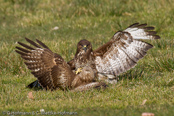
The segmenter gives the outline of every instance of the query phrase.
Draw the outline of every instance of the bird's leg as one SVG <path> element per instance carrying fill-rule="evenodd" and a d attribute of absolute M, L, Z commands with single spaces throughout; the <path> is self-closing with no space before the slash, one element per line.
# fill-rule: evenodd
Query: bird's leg
<path fill-rule="evenodd" d="M 116 84 L 118 82 L 119 78 L 113 75 L 104 74 L 98 73 L 97 76 L 97 80 L 100 81 L 104 81 L 111 84 Z"/>
<path fill-rule="evenodd" d="M 82 70 L 82 68 L 78 68 L 75 72 L 77 74 L 79 74 Z"/>
<path fill-rule="evenodd" d="M 104 89 L 108 86 L 104 83 L 102 82 L 93 82 L 83 85 L 77 87 L 71 90 L 72 92 L 83 91 L 89 90 L 93 88 L 96 89 Z"/>

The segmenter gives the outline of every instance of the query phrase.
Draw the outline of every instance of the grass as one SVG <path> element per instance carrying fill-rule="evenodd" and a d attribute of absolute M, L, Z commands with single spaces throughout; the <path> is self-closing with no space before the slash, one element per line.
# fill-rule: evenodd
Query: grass
<path fill-rule="evenodd" d="M 174 25 L 173 21 L 174 17 L 174 4 L 172 0 L 146 0 L 142 1 L 136 0 L 115 0 L 90 0 L 86 1 L 80 0 L 61 0 L 57 1 L 45 0 L 0 0 L 0 57 L 0 91 L 1 93 L 0 112 L 32 112 L 32 111 L 40 113 L 40 109 L 43 109 L 47 112 L 53 111 L 54 112 L 77 112 L 78 115 L 125 115 L 130 116 L 135 115 L 140 116 L 142 112 L 151 112 L 158 116 L 168 116 L 174 114 L 174 42 Z M 146 41 L 148 42 L 154 45 L 154 46 L 142 60 L 140 60 L 137 66 L 129 71 L 119 76 L 121 80 L 115 85 L 110 85 L 105 91 L 92 90 L 85 92 L 79 92 L 75 93 L 59 91 L 49 91 L 39 90 L 39 91 L 27 89 L 25 86 L 36 79 L 32 76 L 24 64 L 22 59 L 15 52 L 15 47 L 18 41 L 25 43 L 24 37 L 32 39 L 39 39 L 45 43 L 55 52 L 60 54 L 67 61 L 71 59 L 75 54 L 77 42 L 82 39 L 86 39 L 90 41 L 95 49 L 109 40 L 116 31 L 124 29 L 131 24 L 136 22 L 145 23 L 156 27 L 156 30 L 161 37 L 161 39 L 156 41 Z M 31 91 L 33 92 L 34 100 L 28 99 L 27 95 Z M 57 30 L 53 30 L 56 26 L 60 28 Z M 143 103 L 144 99 L 147 102 Z"/>

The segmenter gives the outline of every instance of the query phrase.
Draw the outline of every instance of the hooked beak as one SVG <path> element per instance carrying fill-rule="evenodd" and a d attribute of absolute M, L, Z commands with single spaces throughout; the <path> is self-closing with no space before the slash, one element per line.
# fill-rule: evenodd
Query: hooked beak
<path fill-rule="evenodd" d="M 83 47 L 83 51 L 84 49 L 86 53 L 87 47 L 85 44 Z"/>

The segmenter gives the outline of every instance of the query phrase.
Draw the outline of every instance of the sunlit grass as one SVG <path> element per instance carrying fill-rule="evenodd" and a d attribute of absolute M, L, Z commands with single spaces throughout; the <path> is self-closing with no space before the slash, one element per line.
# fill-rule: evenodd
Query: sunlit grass
<path fill-rule="evenodd" d="M 174 2 L 171 0 L 147 0 L 143 1 L 121 0 L 113 1 L 115 0 L 90 0 L 86 1 L 82 0 L 59 0 L 55 1 L 47 0 L 0 0 L 0 61 L 0 90 L 1 94 L 0 111 L 29 111 L 40 111 L 40 109 L 44 109 L 46 111 L 67 111 L 76 112 L 80 115 L 136 115 L 140 116 L 142 112 L 152 112 L 156 115 L 161 116 L 168 115 L 173 115 L 174 101 L 174 29 L 174 25 L 173 21 L 174 17 Z M 76 93 L 59 91 L 31 90 L 25 87 L 30 83 L 36 79 L 33 76 L 24 64 L 19 55 L 15 53 L 15 46 L 17 46 L 17 41 L 26 43 L 24 38 L 26 37 L 33 40 L 38 39 L 45 43 L 52 51 L 58 53 L 67 61 L 73 58 L 76 51 L 76 45 L 79 40 L 86 39 L 90 41 L 94 49 L 107 42 L 113 35 L 116 31 L 125 29 L 126 27 L 135 22 L 146 23 L 155 27 L 155 29 L 161 37 L 161 39 L 156 41 L 145 41 L 154 45 L 153 49 L 149 50 L 146 56 L 140 60 L 136 67 L 129 71 L 120 75 L 118 84 L 114 85 L 110 85 L 107 89 L 103 91 L 93 90 L 85 92 L 78 92 Z M 35 100 L 30 100 L 27 96 L 30 91 L 32 91 Z M 58 27 L 58 29 L 54 31 L 54 27 Z M 147 100 L 145 104 L 142 104 L 144 100 Z"/>

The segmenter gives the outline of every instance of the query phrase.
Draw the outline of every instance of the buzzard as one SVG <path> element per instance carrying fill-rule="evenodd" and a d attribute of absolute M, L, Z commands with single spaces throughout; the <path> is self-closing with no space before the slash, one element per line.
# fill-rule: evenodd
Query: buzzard
<path fill-rule="evenodd" d="M 32 74 L 39 80 L 34 82 L 30 85 L 36 85 L 37 83 L 43 88 L 47 89 L 54 90 L 58 88 L 64 90 L 69 89 L 73 91 L 82 91 L 87 90 L 91 88 L 98 88 L 102 86 L 105 87 L 105 83 L 99 82 L 95 82 L 94 79 L 95 78 L 94 73 L 91 67 L 87 66 L 83 67 L 83 69 L 80 74 L 76 74 L 72 71 L 70 66 L 64 60 L 60 55 L 52 52 L 45 44 L 38 40 L 35 40 L 38 42 L 36 43 L 31 40 L 26 38 L 26 39 L 30 44 L 34 46 L 35 47 L 31 47 L 23 43 L 19 42 L 17 43 L 24 47 L 15 47 L 17 48 L 16 52 L 21 55 L 21 57 L 26 61 L 24 62 L 27 66 L 29 70 L 30 69 Z"/>
<path fill-rule="evenodd" d="M 33 42 L 33 41 L 26 38 L 26 40 L 35 47 L 31 47 L 23 43 L 18 42 L 22 47 L 15 47 L 19 50 L 16 50 L 26 62 L 25 63 L 32 73 L 38 80 L 30 84 L 29 87 L 37 86 L 41 86 L 46 89 L 50 89 L 53 90 L 59 88 L 63 90 L 67 89 L 67 88 L 73 91 L 81 91 L 90 89 L 95 88 L 106 87 L 106 84 L 102 81 L 104 80 L 110 83 L 114 83 L 117 82 L 117 76 L 122 73 L 132 68 L 137 64 L 138 60 L 144 57 L 149 49 L 154 46 L 140 39 L 160 39 L 160 36 L 156 35 L 156 32 L 154 31 L 154 27 L 148 26 L 145 24 L 136 23 L 131 25 L 127 28 L 125 30 L 116 32 L 112 38 L 105 44 L 101 46 L 97 49 L 93 50 L 90 42 L 84 39 L 78 42 L 77 46 L 77 50 L 75 55 L 73 59 L 67 62 L 58 54 L 52 52 L 45 44 L 36 39 L 37 43 Z"/>

